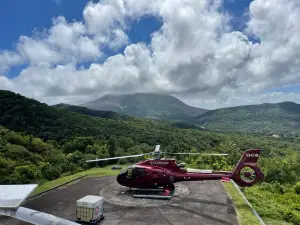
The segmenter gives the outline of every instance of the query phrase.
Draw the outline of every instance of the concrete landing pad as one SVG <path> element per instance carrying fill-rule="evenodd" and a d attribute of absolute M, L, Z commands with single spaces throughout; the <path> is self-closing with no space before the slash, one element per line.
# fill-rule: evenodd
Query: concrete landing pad
<path fill-rule="evenodd" d="M 151 225 L 155 224 L 164 225 L 203 225 L 238 225 L 236 214 L 232 202 L 223 187 L 220 181 L 206 181 L 202 182 L 198 181 L 177 183 L 179 190 L 172 200 L 140 199 L 121 198 L 114 197 L 114 193 L 117 194 L 122 188 L 115 181 L 116 177 L 104 177 L 102 178 L 91 178 L 82 180 L 74 184 L 65 186 L 36 197 L 23 204 L 22 206 L 52 214 L 59 217 L 73 221 L 76 221 L 76 201 L 86 195 L 98 195 L 102 193 L 105 200 L 104 205 L 104 213 L 105 219 L 98 224 L 105 225 Z M 2 216 L 0 216 L 0 225 L 28 225 L 30 224 L 18 220 Z M 109 188 L 112 191 L 110 195 Z"/>
<path fill-rule="evenodd" d="M 135 198 L 133 197 L 134 193 L 133 192 L 129 190 L 129 188 L 120 185 L 116 182 L 114 182 L 108 186 L 104 188 L 100 191 L 100 196 L 104 198 L 105 202 L 106 202 L 117 205 L 126 206 L 136 206 L 136 207 L 140 206 L 144 207 L 159 206 L 164 204 L 168 204 L 173 203 L 189 195 L 189 190 L 187 186 L 178 182 L 175 186 L 175 192 L 171 200 L 154 199 L 140 198 Z"/>

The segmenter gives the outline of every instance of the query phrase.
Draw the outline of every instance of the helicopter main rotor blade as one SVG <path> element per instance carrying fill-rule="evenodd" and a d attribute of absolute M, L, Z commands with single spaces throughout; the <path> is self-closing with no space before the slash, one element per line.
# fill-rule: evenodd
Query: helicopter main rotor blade
<path fill-rule="evenodd" d="M 225 156 L 229 154 L 217 153 L 168 153 L 166 154 L 177 155 L 210 155 L 221 156 Z"/>
<path fill-rule="evenodd" d="M 120 159 L 127 158 L 140 157 L 151 153 L 143 153 L 145 154 L 140 154 L 125 156 L 114 157 L 108 158 L 98 159 L 90 160 L 85 161 L 87 162 L 93 162 L 104 161 L 109 160 Z"/>

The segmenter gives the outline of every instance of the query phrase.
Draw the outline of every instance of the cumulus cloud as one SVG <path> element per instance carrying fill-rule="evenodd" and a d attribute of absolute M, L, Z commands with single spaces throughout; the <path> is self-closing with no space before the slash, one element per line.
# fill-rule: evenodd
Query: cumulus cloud
<path fill-rule="evenodd" d="M 15 52 L 6 50 L 0 53 L 0 72 L 8 71 L 11 66 L 26 62 L 30 65 L 13 80 L 0 75 L 0 88 L 12 90 L 48 103 L 67 101 L 75 104 L 103 93 L 117 92 L 121 93 L 144 92 L 159 92 L 173 94 L 193 105 L 206 108 L 265 102 L 277 100 L 298 100 L 298 94 L 275 93 L 265 94 L 264 90 L 300 82 L 300 5 L 297 0 L 253 0 L 249 7 L 249 20 L 244 31 L 235 31 L 230 23 L 231 16 L 221 12 L 222 1 L 214 0 L 199 1 L 195 0 L 136 1 L 130 0 L 105 0 L 98 3 L 88 3 L 83 11 L 83 21 L 67 22 L 63 16 L 54 19 L 52 27 L 32 37 L 21 36 Z M 158 17 L 162 22 L 162 27 L 151 35 L 151 43 L 131 43 L 126 33 L 130 26 L 130 22 L 146 15 Z M 106 58 L 100 63 L 104 48 L 109 48 L 115 51 L 126 45 L 124 52 Z M 247 35 L 254 35 L 260 38 L 261 43 L 253 43 L 248 39 Z M 77 68 L 81 62 L 91 62 L 87 68 Z"/>
<path fill-rule="evenodd" d="M 249 94 L 233 95 L 228 96 L 225 98 L 220 97 L 218 98 L 188 98 L 182 97 L 182 100 L 188 104 L 197 107 L 205 105 L 207 110 L 208 109 L 212 109 L 228 107 L 233 107 L 241 105 L 263 104 L 264 103 L 277 103 L 286 101 L 290 101 L 298 103 L 300 103 L 299 101 L 300 97 L 300 93 L 271 92 L 272 93 L 265 93 L 255 94 L 247 95 Z"/>
<path fill-rule="evenodd" d="M 14 52 L 10 51 L 2 51 L 4 52 L 0 52 L 0 73 L 3 72 L 7 72 L 10 68 L 11 66 L 21 64 L 23 60 L 21 56 L 18 54 Z"/>

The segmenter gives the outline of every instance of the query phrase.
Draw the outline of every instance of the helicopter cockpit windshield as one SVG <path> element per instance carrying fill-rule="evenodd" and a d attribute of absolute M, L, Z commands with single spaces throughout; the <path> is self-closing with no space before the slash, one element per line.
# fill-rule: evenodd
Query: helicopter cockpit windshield
<path fill-rule="evenodd" d="M 146 170 L 143 168 L 138 168 L 133 166 L 129 166 L 129 167 L 125 169 L 120 172 L 120 175 L 122 175 L 127 179 L 135 179 L 143 176 L 146 175 Z"/>

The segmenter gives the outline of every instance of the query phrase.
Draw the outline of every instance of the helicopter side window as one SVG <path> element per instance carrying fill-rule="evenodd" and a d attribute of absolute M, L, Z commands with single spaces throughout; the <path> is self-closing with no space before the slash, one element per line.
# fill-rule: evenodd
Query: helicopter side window
<path fill-rule="evenodd" d="M 139 178 L 146 175 L 146 170 L 143 168 L 128 168 L 126 172 L 126 178 L 129 179 L 134 179 Z"/>

